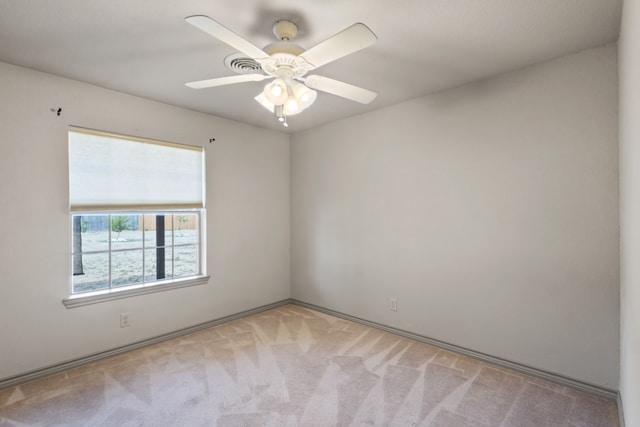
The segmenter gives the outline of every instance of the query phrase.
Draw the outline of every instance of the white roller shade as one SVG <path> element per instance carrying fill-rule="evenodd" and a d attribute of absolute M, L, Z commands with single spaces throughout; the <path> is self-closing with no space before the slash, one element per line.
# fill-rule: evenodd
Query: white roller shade
<path fill-rule="evenodd" d="M 70 206 L 72 211 L 103 210 L 149 209 L 203 208 L 204 157 L 202 147 L 177 144 L 123 136 L 76 128 L 69 130 L 69 160 Z"/>

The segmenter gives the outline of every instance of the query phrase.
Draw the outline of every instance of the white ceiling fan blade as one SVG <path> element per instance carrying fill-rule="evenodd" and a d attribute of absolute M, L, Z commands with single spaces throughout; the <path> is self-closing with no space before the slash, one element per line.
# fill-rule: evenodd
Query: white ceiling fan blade
<path fill-rule="evenodd" d="M 265 75 L 259 74 L 245 74 L 247 75 L 227 76 L 229 77 L 216 78 L 186 83 L 185 85 L 191 88 L 197 89 L 208 88 L 239 83 L 254 81 L 261 81 L 270 77 Z"/>
<path fill-rule="evenodd" d="M 316 68 L 352 53 L 374 44 L 377 40 L 376 35 L 365 25 L 361 23 L 356 23 L 326 40 L 311 48 L 299 55 L 302 58 L 314 68 Z"/>
<path fill-rule="evenodd" d="M 376 98 L 377 93 L 346 83 L 318 75 L 311 75 L 304 78 L 304 83 L 310 88 L 315 89 L 345 98 L 364 104 L 368 104 Z"/>
<path fill-rule="evenodd" d="M 202 15 L 196 15 L 185 18 L 188 23 L 218 39 L 255 60 L 269 58 L 268 54 L 248 41 L 209 17 Z"/>

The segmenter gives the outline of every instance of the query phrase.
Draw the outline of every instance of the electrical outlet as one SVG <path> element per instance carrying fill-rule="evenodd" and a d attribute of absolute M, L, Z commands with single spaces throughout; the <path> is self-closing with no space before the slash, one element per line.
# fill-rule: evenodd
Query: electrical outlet
<path fill-rule="evenodd" d="M 390 298 L 389 303 L 389 309 L 392 311 L 397 311 L 397 302 L 396 298 Z"/>
<path fill-rule="evenodd" d="M 128 327 L 131 325 L 130 322 L 129 314 L 127 313 L 121 313 L 120 316 L 120 326 L 121 328 Z"/>

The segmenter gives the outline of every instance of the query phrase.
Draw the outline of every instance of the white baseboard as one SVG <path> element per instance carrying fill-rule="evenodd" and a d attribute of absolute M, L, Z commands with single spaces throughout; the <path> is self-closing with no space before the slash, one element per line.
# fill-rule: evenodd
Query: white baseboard
<path fill-rule="evenodd" d="M 74 368 L 96 361 L 161 342 L 225 323 L 286 305 L 293 302 L 287 299 L 234 314 L 215 319 L 214 320 L 144 340 L 120 347 L 60 363 L 39 369 L 34 370 L 0 380 L 0 389 L 11 387 L 36 379 Z"/>
<path fill-rule="evenodd" d="M 318 311 L 368 326 L 451 351 L 489 363 L 556 383 L 612 400 L 617 401 L 620 420 L 623 427 L 622 405 L 618 391 L 592 384 L 496 357 L 427 337 L 398 329 L 352 316 L 319 306 L 294 299 L 288 299 L 244 311 L 190 327 L 165 334 L 106 351 L 92 354 L 87 356 L 6 378 L 0 380 L 0 389 L 11 387 L 39 378 L 130 351 L 161 342 L 211 327 L 283 306 L 289 304 L 293 304 Z"/>
<path fill-rule="evenodd" d="M 618 414 L 619 424 L 620 427 L 625 427 L 623 408 L 622 400 L 620 392 L 618 392 L 616 401 L 617 405 Z"/>
<path fill-rule="evenodd" d="M 489 363 L 569 387 L 611 400 L 616 401 L 618 398 L 618 391 L 560 375 L 550 372 L 486 354 L 431 338 L 352 316 L 319 306 L 294 299 L 290 300 L 294 304 L 338 317 L 378 329 L 441 348 Z M 621 409 L 621 404 L 617 406 Z"/>

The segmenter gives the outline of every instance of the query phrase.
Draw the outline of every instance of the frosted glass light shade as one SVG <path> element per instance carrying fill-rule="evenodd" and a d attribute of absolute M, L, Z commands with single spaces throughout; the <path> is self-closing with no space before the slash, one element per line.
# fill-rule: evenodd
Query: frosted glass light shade
<path fill-rule="evenodd" d="M 293 88 L 293 92 L 298 101 L 302 110 L 310 106 L 315 100 L 317 96 L 317 92 L 298 82 Z"/>
<path fill-rule="evenodd" d="M 275 110 L 275 105 L 270 102 L 266 97 L 263 92 L 259 92 L 261 93 L 254 98 L 258 103 L 259 103 L 266 109 L 273 113 Z"/>
<path fill-rule="evenodd" d="M 290 96 L 284 105 L 284 115 L 287 116 L 294 115 L 299 113 L 303 110 L 302 109 L 299 102 L 295 97 L 296 96 Z"/>
<path fill-rule="evenodd" d="M 266 85 L 263 92 L 268 101 L 275 105 L 281 105 L 285 103 L 288 97 L 287 92 L 287 88 L 286 83 L 280 79 L 276 79 L 270 83 Z"/>

